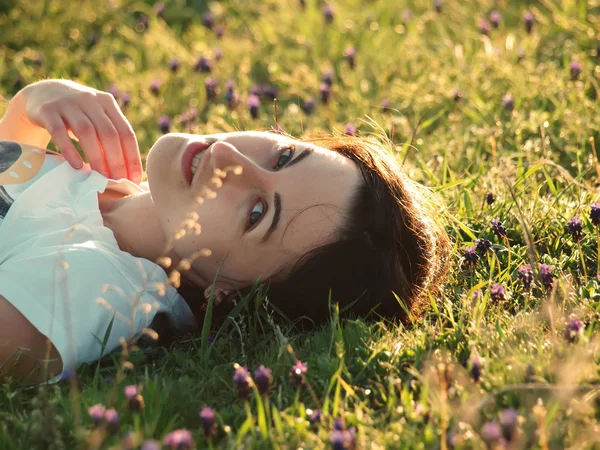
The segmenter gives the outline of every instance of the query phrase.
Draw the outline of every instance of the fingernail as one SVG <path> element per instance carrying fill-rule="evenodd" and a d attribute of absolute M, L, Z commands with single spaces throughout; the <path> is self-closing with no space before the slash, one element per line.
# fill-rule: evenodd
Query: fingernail
<path fill-rule="evenodd" d="M 82 161 L 78 161 L 74 163 L 74 168 L 77 169 L 81 169 L 83 167 L 83 163 Z"/>

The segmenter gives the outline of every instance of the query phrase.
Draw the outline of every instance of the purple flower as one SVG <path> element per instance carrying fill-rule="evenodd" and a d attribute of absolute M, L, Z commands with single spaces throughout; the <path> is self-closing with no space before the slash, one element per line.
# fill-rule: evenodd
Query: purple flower
<path fill-rule="evenodd" d="M 234 387 L 238 390 L 238 394 L 241 399 L 247 399 L 250 392 L 251 386 L 251 378 L 247 368 L 237 367 L 234 373 L 233 377 L 233 381 Z"/>
<path fill-rule="evenodd" d="M 527 33 L 531 33 L 534 22 L 534 17 L 532 13 L 528 11 L 524 13 L 523 18 L 523 22 L 525 26 Z"/>
<path fill-rule="evenodd" d="M 301 387 L 304 383 L 304 376 L 307 372 L 307 365 L 302 362 L 299 359 L 292 367 L 289 373 L 292 383 L 297 387 Z"/>
<path fill-rule="evenodd" d="M 254 373 L 255 379 L 255 383 L 259 391 L 260 395 L 268 395 L 270 390 L 272 379 L 272 373 L 271 369 L 265 368 L 262 364 Z"/>
<path fill-rule="evenodd" d="M 170 118 L 166 115 L 162 115 L 159 119 L 158 124 L 163 134 L 165 134 L 169 132 L 170 126 Z"/>
<path fill-rule="evenodd" d="M 434 8 L 437 13 L 441 13 L 442 12 L 442 8 L 443 4 L 442 0 L 435 0 L 433 3 Z"/>
<path fill-rule="evenodd" d="M 130 94 L 126 93 L 121 93 L 120 98 L 120 99 L 122 103 L 122 107 L 125 108 L 129 105 L 131 98 Z"/>
<path fill-rule="evenodd" d="M 226 84 L 226 91 L 225 98 L 227 102 L 230 109 L 234 109 L 239 103 L 239 97 L 237 93 L 236 93 L 234 89 L 235 88 L 235 84 L 232 80 L 228 80 Z"/>
<path fill-rule="evenodd" d="M 492 247 L 492 242 L 486 239 L 478 239 L 476 240 L 475 241 L 475 245 L 479 253 L 483 255 L 485 255 Z"/>
<path fill-rule="evenodd" d="M 501 13 L 495 10 L 490 13 L 490 21 L 492 26 L 497 29 L 499 26 L 500 22 L 502 18 Z"/>
<path fill-rule="evenodd" d="M 248 96 L 247 101 L 247 105 L 249 109 L 251 117 L 254 119 L 257 119 L 259 114 L 260 100 L 258 96 L 253 94 L 252 94 Z"/>
<path fill-rule="evenodd" d="M 498 423 L 487 421 L 482 427 L 480 433 L 482 439 L 485 443 L 488 449 L 495 449 L 502 439 L 502 429 Z"/>
<path fill-rule="evenodd" d="M 217 39 L 221 39 L 224 35 L 225 31 L 225 26 L 222 24 L 217 24 L 214 29 Z"/>
<path fill-rule="evenodd" d="M 533 272 L 531 266 L 532 265 L 526 264 L 520 266 L 517 270 L 519 279 L 528 290 L 530 288 L 533 281 Z"/>
<path fill-rule="evenodd" d="M 138 25 L 136 28 L 136 31 L 141 32 L 142 32 L 148 27 L 149 23 L 149 18 L 147 14 L 141 13 L 137 21 Z"/>
<path fill-rule="evenodd" d="M 213 50 L 213 54 L 215 61 L 219 61 L 222 59 L 223 55 L 223 51 L 219 48 L 215 47 Z"/>
<path fill-rule="evenodd" d="M 348 62 L 351 69 L 354 69 L 355 65 L 356 50 L 354 47 L 350 46 L 344 50 L 343 54 L 346 59 Z"/>
<path fill-rule="evenodd" d="M 206 407 L 201 410 L 200 415 L 201 422 L 202 426 L 205 436 L 210 438 L 214 435 L 216 431 L 215 414 L 214 410 L 208 407 Z"/>
<path fill-rule="evenodd" d="M 111 408 L 105 411 L 104 415 L 104 419 L 107 424 L 107 428 L 110 433 L 113 434 L 117 432 L 119 428 L 119 415 L 116 410 Z"/>
<path fill-rule="evenodd" d="M 490 296 L 492 300 L 497 302 L 500 301 L 504 301 L 506 298 L 506 292 L 504 287 L 500 284 L 493 284 L 490 288 Z"/>
<path fill-rule="evenodd" d="M 169 61 L 169 65 L 170 69 L 173 73 L 176 73 L 178 70 L 180 66 L 180 62 L 179 58 L 175 57 Z"/>
<path fill-rule="evenodd" d="M 339 417 L 334 420 L 333 428 L 336 430 L 341 431 L 342 431 L 346 429 L 346 427 L 344 419 L 341 417 Z"/>
<path fill-rule="evenodd" d="M 156 16 L 163 17 L 164 15 L 165 8 L 165 4 L 162 2 L 157 2 L 153 7 L 153 11 Z"/>
<path fill-rule="evenodd" d="M 581 320 L 572 314 L 568 317 L 567 326 L 565 332 L 565 336 L 568 341 L 572 343 L 578 341 L 579 337 L 583 335 L 584 330 L 584 326 Z"/>
<path fill-rule="evenodd" d="M 332 6 L 329 4 L 325 4 L 327 5 L 323 6 L 322 11 L 324 18 L 327 24 L 333 23 L 332 22 L 334 18 L 334 14 Z"/>
<path fill-rule="evenodd" d="M 213 29 L 214 23 L 214 16 L 209 10 L 202 15 L 202 23 L 205 27 L 209 29 Z"/>
<path fill-rule="evenodd" d="M 206 97 L 207 101 L 211 101 L 215 99 L 217 95 L 217 80 L 213 78 L 210 78 L 205 80 L 205 87 Z"/>
<path fill-rule="evenodd" d="M 329 101 L 331 89 L 329 84 L 325 83 L 321 83 L 320 88 L 321 100 L 322 102 L 327 104 Z"/>
<path fill-rule="evenodd" d="M 473 246 L 465 250 L 464 257 L 464 265 L 468 267 L 470 267 L 476 265 L 479 259 L 479 258 L 476 251 L 476 248 L 477 247 Z"/>
<path fill-rule="evenodd" d="M 321 422 L 322 416 L 322 414 L 320 410 L 317 409 L 313 411 L 309 418 L 309 420 L 312 424 L 316 424 Z"/>
<path fill-rule="evenodd" d="M 88 408 L 88 412 L 94 423 L 94 425 L 99 425 L 103 418 L 105 413 L 106 409 L 102 404 L 97 404 L 90 407 Z"/>
<path fill-rule="evenodd" d="M 486 201 L 488 205 L 492 205 L 495 201 L 496 199 L 492 191 L 488 191 L 486 194 Z"/>
<path fill-rule="evenodd" d="M 357 130 L 355 126 L 354 125 L 350 123 L 346 123 L 345 128 L 345 134 L 350 136 L 354 136 L 357 134 Z"/>
<path fill-rule="evenodd" d="M 480 359 L 477 357 L 473 357 L 471 361 L 471 367 L 470 372 L 472 379 L 473 377 L 474 382 L 478 382 L 480 380 L 482 367 Z"/>
<path fill-rule="evenodd" d="M 479 22 L 478 28 L 480 33 L 485 35 L 489 35 L 491 28 L 490 23 L 485 19 L 481 19 Z"/>
<path fill-rule="evenodd" d="M 262 93 L 263 97 L 268 99 L 271 101 L 275 100 L 278 96 L 279 92 L 279 90 L 276 86 L 264 85 L 262 87 Z"/>
<path fill-rule="evenodd" d="M 316 98 L 312 97 L 308 99 L 303 101 L 301 105 L 302 110 L 307 114 L 312 114 L 316 105 Z"/>
<path fill-rule="evenodd" d="M 525 382 L 529 383 L 534 381 L 535 374 L 535 370 L 532 364 L 528 364 L 526 367 L 525 376 Z"/>
<path fill-rule="evenodd" d="M 150 89 L 153 95 L 155 95 L 155 96 L 159 94 L 159 91 L 162 84 L 161 80 L 157 79 L 153 79 L 150 85 Z"/>
<path fill-rule="evenodd" d="M 140 450 L 161 450 L 162 446 L 160 442 L 152 439 L 148 440 L 145 440 L 141 445 L 141 446 Z"/>
<path fill-rule="evenodd" d="M 459 102 L 460 101 L 462 97 L 462 92 L 458 89 L 456 88 L 452 91 L 451 95 L 453 99 L 455 102 Z"/>
<path fill-rule="evenodd" d="M 331 436 L 332 446 L 334 450 L 341 450 L 356 449 L 356 430 L 354 426 L 348 430 L 341 430 L 333 429 Z"/>
<path fill-rule="evenodd" d="M 390 112 L 391 110 L 391 104 L 389 100 L 389 99 L 385 98 L 387 99 L 383 99 L 380 106 L 383 111 L 386 112 Z"/>
<path fill-rule="evenodd" d="M 582 224 L 583 223 L 581 218 L 577 216 L 573 216 L 567 223 L 568 229 L 568 233 L 572 235 L 573 238 L 576 242 L 579 241 L 582 236 L 583 231 Z"/>
<path fill-rule="evenodd" d="M 199 72 L 206 73 L 210 73 L 212 69 L 212 65 L 211 60 L 203 56 L 200 56 L 200 57 L 194 65 L 193 68 L 194 71 Z"/>
<path fill-rule="evenodd" d="M 479 289 L 478 289 L 474 291 L 472 295 L 472 306 L 474 306 L 477 302 L 477 301 L 481 299 L 483 295 L 482 291 Z"/>
<path fill-rule="evenodd" d="M 408 10 L 404 10 L 402 14 L 402 20 L 405 25 L 411 20 L 413 16 L 412 11 Z"/>
<path fill-rule="evenodd" d="M 596 201 L 591 205 L 590 216 L 590 218 L 593 225 L 596 226 L 600 225 L 600 202 Z"/>
<path fill-rule="evenodd" d="M 576 61 L 572 61 L 570 64 L 570 69 L 571 79 L 574 80 L 578 79 L 578 78 L 582 71 L 582 68 L 580 63 Z"/>
<path fill-rule="evenodd" d="M 519 415 L 517 411 L 513 408 L 508 408 L 503 410 L 501 414 L 500 421 L 502 429 L 502 433 L 504 438 L 507 442 L 511 442 L 515 436 L 516 428 L 517 428 Z"/>
<path fill-rule="evenodd" d="M 112 94 L 115 99 L 118 99 L 119 93 L 119 91 L 116 85 L 112 84 L 107 89 L 110 94 Z"/>
<path fill-rule="evenodd" d="M 144 400 L 137 385 L 129 385 L 124 388 L 125 397 L 128 399 L 128 406 L 131 411 L 138 412 L 142 410 L 145 406 Z"/>
<path fill-rule="evenodd" d="M 513 111 L 515 105 L 514 104 L 514 99 L 513 95 L 509 94 L 507 94 L 502 97 L 502 105 L 505 110 L 510 111 L 508 112 Z"/>
<path fill-rule="evenodd" d="M 322 74 L 322 79 L 321 81 L 331 87 L 333 83 L 333 78 L 334 74 L 333 71 L 327 71 Z"/>
<path fill-rule="evenodd" d="M 168 446 L 172 450 L 190 450 L 195 446 L 194 441 L 192 435 L 190 431 L 186 429 L 177 429 L 167 434 L 163 440 L 163 443 Z"/>
<path fill-rule="evenodd" d="M 493 218 L 490 224 L 490 225 L 496 235 L 500 238 L 506 237 L 507 235 L 507 231 L 504 225 L 498 218 Z"/>
<path fill-rule="evenodd" d="M 539 269 L 540 274 L 540 278 L 545 288 L 551 288 L 553 284 L 553 270 L 552 266 L 545 264 L 540 264 Z"/>

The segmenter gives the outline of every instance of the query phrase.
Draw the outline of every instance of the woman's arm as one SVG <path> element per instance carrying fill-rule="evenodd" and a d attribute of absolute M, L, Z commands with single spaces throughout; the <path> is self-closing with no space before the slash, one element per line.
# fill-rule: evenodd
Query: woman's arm
<path fill-rule="evenodd" d="M 25 107 L 24 91 L 27 87 L 17 93 L 10 101 L 4 116 L 0 121 L 0 139 L 8 140 L 22 143 L 45 149 L 48 145 L 51 139 L 50 133 L 44 128 L 34 125 L 27 119 Z"/>

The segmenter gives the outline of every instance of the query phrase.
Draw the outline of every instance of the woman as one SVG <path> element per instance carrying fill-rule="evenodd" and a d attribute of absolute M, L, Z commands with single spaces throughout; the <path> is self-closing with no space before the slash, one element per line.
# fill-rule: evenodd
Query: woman
<path fill-rule="evenodd" d="M 206 136 L 172 133 L 160 137 L 148 153 L 146 166 L 148 183 L 141 183 L 141 163 L 134 132 L 111 95 L 67 80 L 45 80 L 26 87 L 13 98 L 0 125 L 0 163 L 6 166 L 0 177 L 5 203 L 0 205 L 0 274 L 0 327 L 5 339 L 0 349 L 0 361 L 6 360 L 14 376 L 35 381 L 57 381 L 65 370 L 97 359 L 125 342 L 157 328 L 156 317 L 168 317 L 172 329 L 182 334 L 199 326 L 193 312 L 199 310 L 197 296 L 182 293 L 202 290 L 206 299 L 214 292 L 215 304 L 225 307 L 235 296 L 247 294 L 258 279 L 267 283 L 269 301 L 292 319 L 299 319 L 302 326 L 322 323 L 329 315 L 331 301 L 350 314 L 405 318 L 409 310 L 418 315 L 424 305 L 422 292 L 436 290 L 445 277 L 449 240 L 437 222 L 432 200 L 424 196 L 424 188 L 406 178 L 393 158 L 373 141 L 347 137 L 301 141 L 277 134 L 254 132 L 226 133 Z M 90 164 L 83 164 L 68 135 L 79 140 Z M 52 138 L 66 158 L 43 149 Z"/>

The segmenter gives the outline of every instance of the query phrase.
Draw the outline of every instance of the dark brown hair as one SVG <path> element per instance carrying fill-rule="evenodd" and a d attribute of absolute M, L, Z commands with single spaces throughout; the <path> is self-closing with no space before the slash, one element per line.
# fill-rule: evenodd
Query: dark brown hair
<path fill-rule="evenodd" d="M 330 317 L 329 298 L 331 292 L 331 303 L 338 303 L 343 315 L 365 316 L 372 312 L 379 316 L 405 320 L 407 315 L 399 300 L 413 316 L 419 316 L 429 302 L 426 292 L 436 297 L 447 274 L 450 240 L 439 220 L 441 209 L 438 196 L 424 186 L 412 181 L 404 172 L 399 163 L 391 154 L 393 143 L 386 141 L 389 151 L 383 147 L 381 141 L 368 138 L 343 136 L 339 137 L 323 137 L 304 141 L 332 150 L 352 160 L 360 169 L 363 181 L 352 195 L 344 222 L 331 241 L 308 252 L 290 267 L 281 268 L 289 275 L 282 280 L 266 279 L 268 301 L 303 329 L 324 323 Z M 248 288 L 238 291 L 245 296 L 252 290 Z"/>

